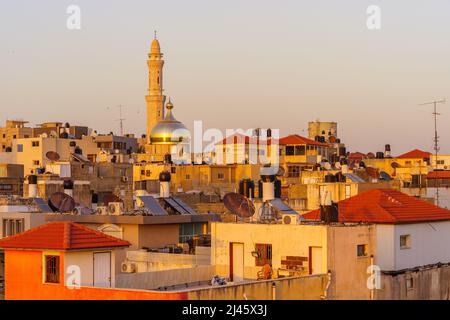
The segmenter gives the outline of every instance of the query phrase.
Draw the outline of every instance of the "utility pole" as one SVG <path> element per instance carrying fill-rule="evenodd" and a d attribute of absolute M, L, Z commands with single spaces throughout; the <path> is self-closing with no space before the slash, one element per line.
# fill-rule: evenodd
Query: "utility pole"
<path fill-rule="evenodd" d="M 437 128 L 437 116 L 440 115 L 437 111 L 437 104 L 445 104 L 447 100 L 443 99 L 420 104 L 421 106 L 428 105 L 432 105 L 434 106 L 433 113 L 432 112 L 434 119 L 434 140 L 435 162 L 435 171 L 437 171 L 438 166 L 438 162 L 439 142 L 439 138 Z M 436 186 L 436 205 L 439 206 L 439 179 L 436 179 L 435 188 Z"/>

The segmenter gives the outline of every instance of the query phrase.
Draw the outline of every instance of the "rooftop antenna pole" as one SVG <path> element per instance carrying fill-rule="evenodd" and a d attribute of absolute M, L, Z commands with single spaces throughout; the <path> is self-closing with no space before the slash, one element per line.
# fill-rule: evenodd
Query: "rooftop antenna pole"
<path fill-rule="evenodd" d="M 428 105 L 432 105 L 434 106 L 433 113 L 432 112 L 434 119 L 434 132 L 435 130 L 434 139 L 435 163 L 435 171 L 437 171 L 438 167 L 437 163 L 438 163 L 439 142 L 439 138 L 437 128 L 437 116 L 440 115 L 437 111 L 437 104 L 445 104 L 447 100 L 443 99 L 420 104 L 421 106 Z M 436 186 L 436 205 L 439 206 L 439 179 L 436 179 L 435 188 Z"/>
<path fill-rule="evenodd" d="M 122 108 L 125 106 L 120 105 L 116 107 L 119 108 L 119 114 L 120 118 L 118 120 L 120 123 L 120 131 L 122 137 L 124 134 L 123 125 L 123 121 L 125 120 L 122 116 Z"/>

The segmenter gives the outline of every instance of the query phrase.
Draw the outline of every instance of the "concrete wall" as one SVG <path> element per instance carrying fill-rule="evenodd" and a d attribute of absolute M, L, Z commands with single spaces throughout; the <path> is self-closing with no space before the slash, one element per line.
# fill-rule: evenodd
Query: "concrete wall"
<path fill-rule="evenodd" d="M 212 287 L 201 289 L 185 291 L 180 292 L 187 292 L 189 300 L 270 300 L 274 299 L 273 294 L 273 289 L 272 285 L 275 284 L 275 300 L 318 300 L 322 299 L 327 283 L 327 275 L 313 275 L 311 276 L 284 278 L 273 280 L 257 281 L 249 283 Z"/>
<path fill-rule="evenodd" d="M 428 267 L 418 268 L 415 270 L 411 270 L 397 274 L 382 274 L 381 279 L 381 290 L 375 290 L 375 298 L 381 300 L 450 300 L 450 265 L 435 265 Z M 407 288 L 407 282 L 412 283 L 412 287 Z"/>
<path fill-rule="evenodd" d="M 276 269 L 281 268 L 281 261 L 286 256 L 300 256 L 309 259 L 309 247 L 322 247 L 322 269 L 320 273 L 325 273 L 327 270 L 327 237 L 326 226 L 314 225 L 294 225 L 272 224 L 225 223 L 211 223 L 211 236 L 212 264 L 216 265 L 218 274 L 225 277 L 230 277 L 230 243 L 235 242 L 244 244 L 244 278 L 249 279 L 257 279 L 257 272 L 263 268 L 256 265 L 255 259 L 252 255 L 256 243 L 263 244 L 272 244 L 272 267 L 275 275 Z M 309 273 L 307 260 L 305 274 Z"/>
<path fill-rule="evenodd" d="M 377 251 L 375 263 L 383 270 L 389 271 L 394 270 L 400 270 L 425 265 L 434 264 L 439 262 L 444 263 L 450 262 L 450 248 L 446 244 L 450 242 L 450 221 L 444 221 L 440 222 L 421 223 L 411 224 L 385 225 L 377 225 Z M 411 239 L 411 247 L 408 249 L 400 249 L 400 235 L 410 235 Z"/>
<path fill-rule="evenodd" d="M 45 218 L 45 214 L 36 212 L 0 212 L 0 239 L 4 237 L 3 232 L 3 219 L 24 219 L 24 229 L 25 231 L 43 224 L 46 223 Z"/>
<path fill-rule="evenodd" d="M 215 273 L 215 269 L 214 266 L 198 266 L 194 268 L 182 268 L 149 272 L 135 273 L 127 274 L 123 273 L 116 275 L 116 288 L 139 289 L 149 290 L 161 287 L 168 287 L 188 283 L 202 282 L 211 280 Z"/>

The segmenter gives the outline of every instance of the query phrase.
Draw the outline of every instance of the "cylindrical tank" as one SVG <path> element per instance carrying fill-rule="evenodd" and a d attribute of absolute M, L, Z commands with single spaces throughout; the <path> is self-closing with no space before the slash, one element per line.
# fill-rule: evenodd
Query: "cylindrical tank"
<path fill-rule="evenodd" d="M 37 176 L 35 175 L 29 175 L 28 178 L 28 184 L 29 182 L 28 190 L 28 194 L 29 198 L 36 198 L 38 194 L 37 185 Z"/>
<path fill-rule="evenodd" d="M 255 185 L 253 180 L 249 179 L 242 179 L 239 183 L 239 194 L 240 194 L 248 198 L 254 198 Z"/>
<path fill-rule="evenodd" d="M 325 182 L 328 183 L 334 183 L 336 182 L 336 178 L 335 175 L 331 174 L 327 174 L 326 176 L 325 174 Z"/>
<path fill-rule="evenodd" d="M 386 144 L 385 147 L 385 151 L 384 156 L 386 157 L 390 157 L 391 155 L 391 148 L 390 144 Z"/>
<path fill-rule="evenodd" d="M 336 182 L 346 182 L 346 178 L 343 174 L 342 172 L 338 172 L 335 174 Z"/>
<path fill-rule="evenodd" d="M 376 152 L 376 158 L 379 159 L 383 159 L 384 157 L 384 153 L 382 152 Z"/>
<path fill-rule="evenodd" d="M 163 198 L 169 198 L 170 196 L 170 186 L 171 176 L 170 172 L 166 171 L 162 171 L 159 176 L 160 186 L 160 197 Z"/>
<path fill-rule="evenodd" d="M 63 185 L 64 189 L 64 193 L 72 197 L 73 197 L 73 193 L 74 183 L 72 180 L 64 180 Z"/>
<path fill-rule="evenodd" d="M 274 182 L 262 182 L 262 199 L 264 202 L 267 201 L 275 199 L 275 193 L 274 186 Z"/>
<path fill-rule="evenodd" d="M 164 163 L 167 164 L 172 164 L 172 159 L 171 154 L 165 154 L 164 157 Z"/>
<path fill-rule="evenodd" d="M 274 183 L 274 189 L 275 187 L 274 194 L 275 198 L 281 198 L 281 193 L 282 189 L 281 187 L 282 183 L 281 185 L 281 180 L 277 179 L 276 179 Z"/>
<path fill-rule="evenodd" d="M 91 204 L 92 208 L 94 211 L 97 210 L 98 202 L 98 195 L 97 193 L 93 193 L 91 197 Z"/>

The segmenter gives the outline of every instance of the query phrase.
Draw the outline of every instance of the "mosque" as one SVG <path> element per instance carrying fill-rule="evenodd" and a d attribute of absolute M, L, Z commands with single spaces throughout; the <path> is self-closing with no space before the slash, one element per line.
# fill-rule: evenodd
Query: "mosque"
<path fill-rule="evenodd" d="M 151 162 L 157 162 L 164 161 L 168 154 L 173 154 L 177 145 L 188 143 L 190 137 L 189 132 L 183 124 L 175 119 L 173 112 L 174 104 L 169 100 L 166 104 L 166 98 L 163 87 L 163 68 L 164 64 L 163 55 L 161 51 L 159 42 L 155 33 L 155 37 L 151 44 L 151 47 L 147 62 L 149 75 L 148 95 L 146 96 L 147 112 L 147 128 L 145 152 Z"/>

